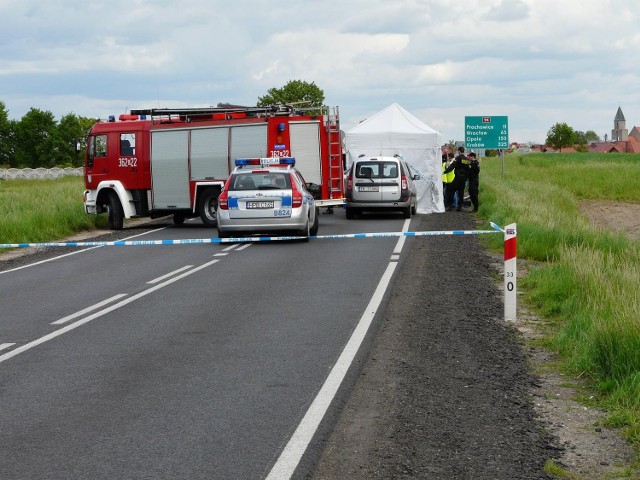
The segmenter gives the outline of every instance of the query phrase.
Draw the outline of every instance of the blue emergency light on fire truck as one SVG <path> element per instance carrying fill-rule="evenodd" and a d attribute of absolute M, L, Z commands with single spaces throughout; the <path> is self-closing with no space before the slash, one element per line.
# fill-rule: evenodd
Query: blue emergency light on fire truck
<path fill-rule="evenodd" d="M 107 213 L 110 229 L 122 229 L 127 218 L 173 216 L 174 223 L 181 224 L 188 218 L 199 217 L 206 226 L 215 227 L 218 196 L 235 165 L 235 159 L 260 158 L 296 158 L 296 167 L 308 182 L 319 185 L 317 205 L 331 207 L 344 204 L 342 144 L 340 134 L 338 107 L 326 107 L 303 109 L 289 105 L 277 105 L 268 107 L 161 109 L 132 110 L 128 114 L 95 123 L 88 134 L 84 173 L 85 177 L 84 207 L 87 214 Z"/>

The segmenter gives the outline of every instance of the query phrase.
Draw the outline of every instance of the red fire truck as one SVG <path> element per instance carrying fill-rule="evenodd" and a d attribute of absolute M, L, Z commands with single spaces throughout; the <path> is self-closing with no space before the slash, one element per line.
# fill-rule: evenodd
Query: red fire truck
<path fill-rule="evenodd" d="M 235 158 L 262 157 L 296 157 L 296 167 L 308 182 L 318 186 L 317 205 L 330 208 L 344 203 L 342 145 L 340 135 L 338 107 L 301 110 L 291 105 L 260 107 L 132 110 L 127 114 L 96 123 L 88 134 L 84 173 L 85 180 L 84 207 L 87 214 L 107 213 L 110 229 L 123 229 L 124 218 L 172 216 L 175 224 L 182 224 L 186 218 L 199 217 L 206 226 L 216 226 L 217 198 L 234 165 Z"/>

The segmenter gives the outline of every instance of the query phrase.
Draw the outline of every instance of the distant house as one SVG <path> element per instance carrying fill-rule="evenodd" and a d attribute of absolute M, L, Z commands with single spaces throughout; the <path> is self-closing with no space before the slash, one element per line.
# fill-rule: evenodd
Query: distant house
<path fill-rule="evenodd" d="M 614 127 L 611 132 L 611 141 L 598 142 L 594 142 L 589 145 L 589 152 L 612 153 L 640 153 L 640 127 L 634 126 L 630 133 L 626 127 L 626 120 L 620 106 L 614 118 Z"/>
<path fill-rule="evenodd" d="M 594 142 L 589 145 L 589 152 L 600 153 L 626 153 L 626 142 L 621 141 L 619 142 Z"/>

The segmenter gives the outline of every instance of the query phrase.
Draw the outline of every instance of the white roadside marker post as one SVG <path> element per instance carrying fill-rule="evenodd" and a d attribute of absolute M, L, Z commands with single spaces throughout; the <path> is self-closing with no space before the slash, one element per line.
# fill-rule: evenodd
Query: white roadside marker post
<path fill-rule="evenodd" d="M 517 276 L 516 253 L 517 249 L 516 236 L 517 234 L 516 227 L 515 223 L 506 226 L 504 230 L 504 317 L 506 321 L 516 321 L 516 308 L 517 304 L 516 295 Z"/>

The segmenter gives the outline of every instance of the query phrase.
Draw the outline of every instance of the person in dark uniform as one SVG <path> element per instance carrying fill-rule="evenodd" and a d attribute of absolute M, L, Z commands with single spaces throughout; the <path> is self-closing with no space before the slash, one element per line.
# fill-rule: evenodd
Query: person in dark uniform
<path fill-rule="evenodd" d="M 470 199 L 473 206 L 473 211 L 477 213 L 479 204 L 478 199 L 480 166 L 478 161 L 474 152 L 470 152 L 468 156 L 470 161 L 470 167 L 468 179 L 469 185 L 468 187 Z"/>
<path fill-rule="evenodd" d="M 458 203 L 456 211 L 461 211 L 464 200 L 464 193 L 466 184 L 470 171 L 470 161 L 464 153 L 464 147 L 458 147 L 458 154 L 452 164 L 445 169 L 443 173 L 446 174 L 453 170 L 455 174 L 454 185 L 453 189 L 458 193 Z"/>
<path fill-rule="evenodd" d="M 454 158 L 454 152 L 449 152 L 445 155 L 443 155 L 442 169 L 443 175 L 442 174 L 443 182 L 444 205 L 446 210 L 452 210 L 454 207 L 454 188 L 455 172 L 450 172 L 444 175 L 444 172 L 449 165 L 453 162 Z"/>

